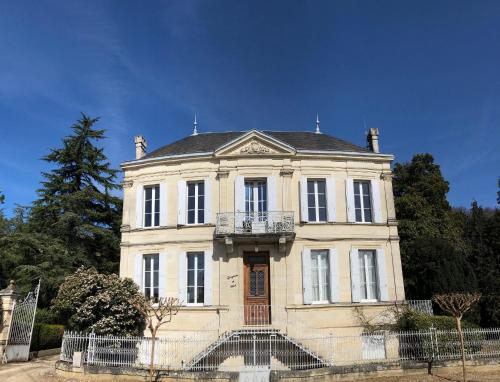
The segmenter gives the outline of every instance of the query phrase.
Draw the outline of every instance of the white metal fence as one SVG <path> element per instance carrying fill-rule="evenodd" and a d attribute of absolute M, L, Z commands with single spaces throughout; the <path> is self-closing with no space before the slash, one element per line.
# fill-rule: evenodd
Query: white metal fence
<path fill-rule="evenodd" d="M 307 369 L 339 365 L 349 365 L 365 363 L 376 363 L 459 359 L 461 357 L 459 337 L 457 331 L 447 331 L 435 330 L 412 332 L 381 332 L 356 336 L 338 336 L 328 335 L 293 338 L 275 329 L 243 329 L 225 332 L 215 340 L 203 335 L 189 337 L 163 338 L 156 339 L 154 363 L 157 369 L 206 371 L 211 370 L 238 370 L 246 366 L 263 366 L 276 370 L 290 370 Z M 151 339 L 146 337 L 127 337 L 101 336 L 71 332 L 66 332 L 63 339 L 60 360 L 71 362 L 76 351 L 83 352 L 85 361 L 88 365 L 140 368 L 147 367 L 150 361 Z M 490 358 L 500 357 L 500 329 L 464 329 L 466 355 L 467 359 Z"/>

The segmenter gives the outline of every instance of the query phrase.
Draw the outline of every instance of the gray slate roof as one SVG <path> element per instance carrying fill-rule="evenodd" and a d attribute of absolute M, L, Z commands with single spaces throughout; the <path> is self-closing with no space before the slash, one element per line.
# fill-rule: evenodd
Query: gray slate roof
<path fill-rule="evenodd" d="M 224 132 L 200 133 L 195 136 L 189 136 L 157 149 L 146 155 L 144 159 L 175 155 L 200 153 L 213 152 L 223 145 L 247 133 L 245 130 L 241 132 Z M 273 131 L 263 131 L 261 132 L 281 141 L 298 150 L 331 151 L 370 153 L 369 149 L 358 146 L 337 138 L 326 134 L 316 134 L 312 132 L 295 132 Z"/>

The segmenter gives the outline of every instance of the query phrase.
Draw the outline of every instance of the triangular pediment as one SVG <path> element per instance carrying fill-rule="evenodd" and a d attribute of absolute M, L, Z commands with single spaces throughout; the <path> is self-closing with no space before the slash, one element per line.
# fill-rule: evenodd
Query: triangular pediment
<path fill-rule="evenodd" d="M 224 156 L 272 156 L 295 155 L 295 149 L 291 146 L 260 131 L 253 130 L 227 143 L 215 150 L 215 154 L 217 157 Z"/>

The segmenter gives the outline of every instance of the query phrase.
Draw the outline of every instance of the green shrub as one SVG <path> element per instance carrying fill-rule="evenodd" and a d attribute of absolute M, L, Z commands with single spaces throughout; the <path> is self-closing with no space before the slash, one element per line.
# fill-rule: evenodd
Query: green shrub
<path fill-rule="evenodd" d="M 35 323 L 42 324 L 55 324 L 59 323 L 57 314 L 56 314 L 50 310 L 45 308 L 38 308 L 36 312 L 35 321 Z"/>
<path fill-rule="evenodd" d="M 35 323 L 33 330 L 32 340 L 31 342 L 30 351 L 36 351 L 48 349 L 59 348 L 61 344 L 64 331 L 64 326 L 62 325 Z"/>
<path fill-rule="evenodd" d="M 403 331 L 416 331 L 421 330 L 425 331 L 433 327 L 438 330 L 456 330 L 455 318 L 448 316 L 440 316 L 436 315 L 432 316 L 414 311 L 408 309 L 399 316 L 397 323 L 397 329 Z M 469 322 L 462 320 L 462 328 L 466 329 L 469 328 L 477 328 L 477 326 Z"/>

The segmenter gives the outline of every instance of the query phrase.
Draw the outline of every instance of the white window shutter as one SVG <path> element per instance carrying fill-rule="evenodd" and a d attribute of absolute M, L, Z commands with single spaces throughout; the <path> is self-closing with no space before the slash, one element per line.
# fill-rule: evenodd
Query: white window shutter
<path fill-rule="evenodd" d="M 139 290 L 142 294 L 143 286 L 142 284 L 143 280 L 143 255 L 141 254 L 136 254 L 134 258 L 134 282 L 139 286 Z"/>
<path fill-rule="evenodd" d="M 204 190 L 205 194 L 204 199 L 204 204 L 205 208 L 204 213 L 204 223 L 209 225 L 212 221 L 212 216 L 211 218 L 212 211 L 212 207 L 211 186 L 211 181 L 208 177 L 204 179 Z"/>
<path fill-rule="evenodd" d="M 303 298 L 303 304 L 312 304 L 312 296 L 311 273 L 311 252 L 309 248 L 304 248 L 302 252 L 302 264 Z"/>
<path fill-rule="evenodd" d="M 329 250 L 329 273 L 330 295 L 330 302 L 340 302 L 340 288 L 339 277 L 338 260 L 338 256 L 337 251 L 334 247 Z"/>
<path fill-rule="evenodd" d="M 352 178 L 348 178 L 347 180 L 346 178 L 346 196 L 347 214 L 347 218 L 348 222 L 355 222 L 355 211 L 354 190 L 354 182 Z"/>
<path fill-rule="evenodd" d="M 378 277 L 378 281 L 379 297 L 381 301 L 389 301 L 388 290 L 388 283 L 386 267 L 386 262 L 385 255 L 383 249 L 377 249 L 376 251 L 377 273 Z"/>
<path fill-rule="evenodd" d="M 372 179 L 371 182 L 370 186 L 372 195 L 371 194 L 372 200 L 372 205 L 374 218 L 374 222 L 377 223 L 382 223 L 381 208 L 380 184 L 380 181 L 377 179 Z"/>
<path fill-rule="evenodd" d="M 182 305 L 186 305 L 187 301 L 187 256 L 186 252 L 179 252 L 179 264 L 178 283 L 179 295 L 178 297 Z"/>
<path fill-rule="evenodd" d="M 142 228 L 143 226 L 143 213 L 144 215 L 143 208 L 144 200 L 143 191 L 144 189 L 142 185 L 138 185 L 136 191 L 136 213 L 135 211 L 136 217 L 136 228 Z"/>
<path fill-rule="evenodd" d="M 335 181 L 332 177 L 328 177 L 326 180 L 326 194 L 327 212 L 327 216 L 328 222 L 335 222 L 336 218 L 336 198 L 335 185 Z"/>
<path fill-rule="evenodd" d="M 167 185 L 165 182 L 161 182 L 159 186 L 160 196 L 160 226 L 167 226 L 167 200 L 168 202 L 167 193 Z"/>
<path fill-rule="evenodd" d="M 309 221 L 308 214 L 308 206 L 307 185 L 307 178 L 305 177 L 301 177 L 300 182 L 300 221 L 303 222 L 307 222 Z"/>
<path fill-rule="evenodd" d="M 361 302 L 360 279 L 360 267 L 358 249 L 352 249 L 350 253 L 351 280 L 351 286 L 352 302 Z"/>
<path fill-rule="evenodd" d="M 185 225 L 186 223 L 186 182 L 185 180 L 181 180 L 179 181 L 178 182 L 178 217 L 177 224 L 180 225 Z"/>
<path fill-rule="evenodd" d="M 212 280 L 213 262 L 212 257 L 213 251 L 204 251 L 204 306 L 208 306 L 212 305 Z"/>
<path fill-rule="evenodd" d="M 277 194 L 277 183 L 276 176 L 268 176 L 267 179 L 267 185 L 268 207 L 268 211 L 277 211 L 277 204 L 276 200 Z"/>
<path fill-rule="evenodd" d="M 159 275 L 158 273 L 159 279 L 159 297 L 162 298 L 166 298 L 166 292 L 167 270 L 167 254 L 164 252 L 160 252 L 159 255 Z"/>
<path fill-rule="evenodd" d="M 235 197 L 235 212 L 245 212 L 245 192 L 244 177 L 242 176 L 237 176 L 235 180 L 235 191 L 234 189 Z"/>

